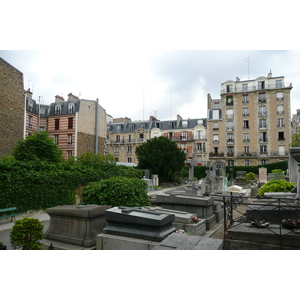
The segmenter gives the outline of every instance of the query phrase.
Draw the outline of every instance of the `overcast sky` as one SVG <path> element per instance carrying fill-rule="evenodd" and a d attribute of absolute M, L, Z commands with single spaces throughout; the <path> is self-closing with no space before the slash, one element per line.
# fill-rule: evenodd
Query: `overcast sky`
<path fill-rule="evenodd" d="M 112 0 L 108 1 L 60 1 L 42 2 L 33 0 L 21 1 L 5 1 L 0 23 L 2 29 L 0 56 L 22 72 L 24 76 L 24 88 L 33 90 L 33 98 L 37 100 L 41 95 L 43 103 L 48 104 L 54 101 L 55 95 L 61 95 L 66 99 L 69 91 L 83 99 L 95 100 L 97 97 L 102 107 L 113 117 L 129 117 L 135 120 L 148 119 L 151 114 L 162 120 L 175 119 L 177 114 L 185 118 L 198 118 L 207 116 L 207 93 L 211 94 L 212 98 L 220 98 L 220 84 L 228 80 L 235 80 L 237 76 L 242 80 L 248 80 L 248 57 L 250 79 L 265 76 L 271 71 L 274 77 L 285 76 L 285 82 L 293 82 L 293 88 L 291 94 L 291 115 L 300 107 L 300 48 L 297 44 L 298 36 L 298 9 L 293 9 L 292 1 L 286 0 L 284 5 L 273 5 L 271 10 L 269 2 L 254 1 L 240 12 L 240 2 L 233 0 L 200 3 L 194 0 L 176 1 L 163 0 L 159 1 Z M 293 49 L 284 51 L 267 49 Z M 235 7 L 234 18 L 230 17 Z M 255 16 L 260 18 L 254 23 Z M 274 22 L 280 19 L 280 23 Z"/>
<path fill-rule="evenodd" d="M 122 50 L 72 51 L 67 50 L 17 51 L 0 51 L 0 56 L 22 72 L 24 76 L 24 88 L 33 90 L 33 98 L 37 100 L 40 95 L 43 103 L 48 104 L 54 101 L 55 95 L 62 95 L 67 101 L 67 94 L 70 92 L 84 99 L 94 100 L 98 98 L 101 105 L 112 117 L 129 117 L 136 120 L 148 119 L 151 114 L 162 120 L 173 118 L 178 114 L 185 118 L 197 118 L 206 117 L 206 101 L 208 92 L 214 98 L 220 98 L 220 85 L 227 80 L 236 80 L 236 76 L 243 80 L 248 80 L 248 59 L 250 80 L 262 75 L 266 77 L 271 69 L 273 76 L 285 76 L 285 82 L 293 82 L 293 88 L 291 94 L 291 114 L 295 113 L 297 108 L 300 108 L 300 51 L 270 51 L 264 50 L 260 51 L 248 50 L 241 51 L 199 50 L 137 51 Z"/>

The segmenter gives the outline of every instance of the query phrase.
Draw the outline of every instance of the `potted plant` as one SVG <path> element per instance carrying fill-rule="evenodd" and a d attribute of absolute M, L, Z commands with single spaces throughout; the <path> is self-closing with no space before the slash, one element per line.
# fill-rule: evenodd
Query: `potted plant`
<path fill-rule="evenodd" d="M 43 239 L 43 227 L 44 227 L 38 219 L 28 218 L 26 217 L 21 220 L 16 220 L 14 225 L 10 234 L 10 238 L 11 244 L 14 249 L 29 250 L 41 250 L 42 242 L 41 244 L 39 240 Z"/>
<path fill-rule="evenodd" d="M 0 241 L 0 250 L 6 250 L 6 245 L 3 245 L 3 242 Z"/>

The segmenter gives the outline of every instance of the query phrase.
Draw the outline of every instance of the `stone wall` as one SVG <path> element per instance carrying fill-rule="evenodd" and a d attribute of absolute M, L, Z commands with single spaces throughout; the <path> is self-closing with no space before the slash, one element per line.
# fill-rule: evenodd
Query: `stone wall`
<path fill-rule="evenodd" d="M 23 138 L 24 124 L 24 108 L 25 110 L 24 102 L 24 94 L 23 75 L 21 72 L 1 58 L 0 59 L 0 141 L 0 158 L 5 155 L 9 155 L 16 144 L 17 140 Z"/>
<path fill-rule="evenodd" d="M 90 152 L 94 153 L 95 141 L 95 135 L 87 134 L 82 132 L 78 132 L 77 152 L 77 156 L 78 156 L 86 152 Z M 104 155 L 104 145 L 105 139 L 102 137 L 98 137 L 98 153 L 102 155 Z"/>

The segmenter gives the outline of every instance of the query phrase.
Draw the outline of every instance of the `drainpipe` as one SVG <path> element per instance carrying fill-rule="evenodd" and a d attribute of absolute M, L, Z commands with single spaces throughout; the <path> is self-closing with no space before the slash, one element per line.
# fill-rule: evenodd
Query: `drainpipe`
<path fill-rule="evenodd" d="M 96 98 L 96 102 L 95 117 L 95 148 L 94 153 L 97 154 L 98 154 L 98 106 L 99 100 L 100 99 Z"/>

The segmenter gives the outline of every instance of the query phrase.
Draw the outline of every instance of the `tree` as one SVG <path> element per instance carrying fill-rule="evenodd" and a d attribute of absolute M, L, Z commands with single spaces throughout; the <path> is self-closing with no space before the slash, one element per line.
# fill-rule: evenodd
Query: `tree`
<path fill-rule="evenodd" d="M 63 161 L 62 152 L 55 143 L 49 136 L 47 132 L 43 131 L 39 131 L 32 134 L 25 138 L 26 139 L 19 140 L 17 145 L 14 149 L 12 154 L 17 160 L 26 161 L 36 160 L 40 160 L 53 163 L 57 163 Z"/>
<path fill-rule="evenodd" d="M 137 147 L 135 152 L 137 156 L 139 162 L 138 167 L 142 169 L 148 169 L 154 174 L 158 174 L 161 181 L 174 181 L 176 177 L 183 167 L 186 159 L 186 155 L 185 152 L 177 147 L 176 143 L 163 136 L 151 139 L 141 145 Z"/>

